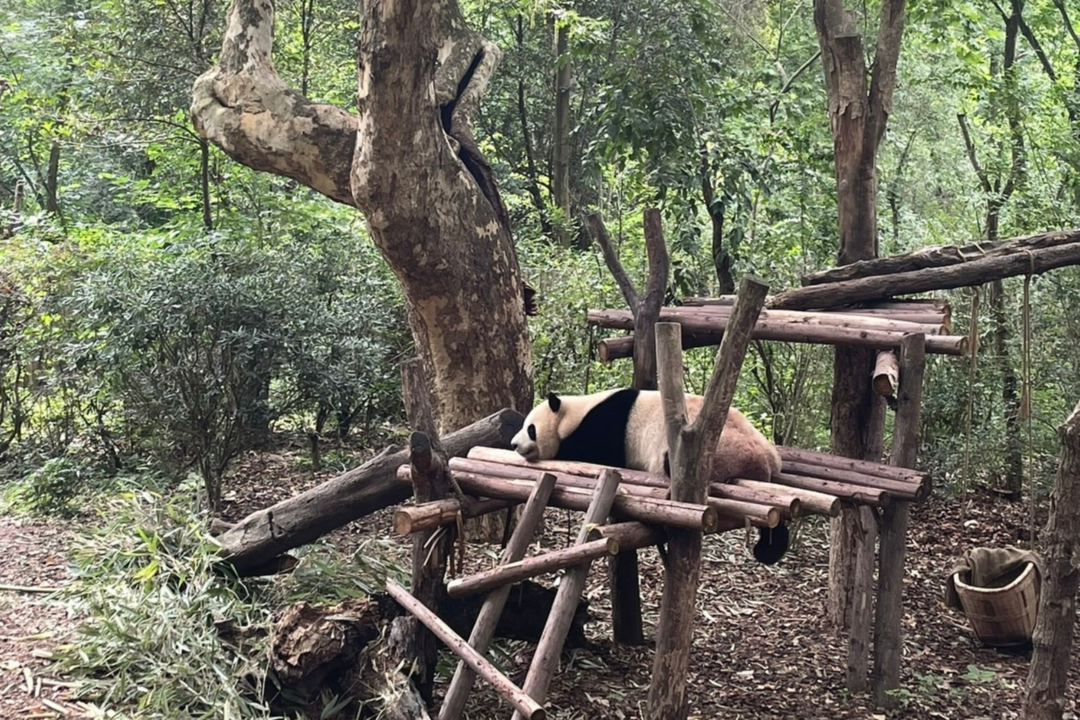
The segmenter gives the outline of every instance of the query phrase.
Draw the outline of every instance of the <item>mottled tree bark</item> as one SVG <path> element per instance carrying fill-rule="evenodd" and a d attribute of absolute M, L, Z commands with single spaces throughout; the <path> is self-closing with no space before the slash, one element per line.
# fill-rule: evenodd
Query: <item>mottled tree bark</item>
<path fill-rule="evenodd" d="M 194 82 L 192 114 L 198 132 L 237 160 L 253 168 L 289 177 L 335 200 L 359 208 L 367 218 L 372 237 L 403 286 L 411 329 L 436 397 L 435 409 L 440 433 L 456 429 L 500 407 L 527 409 L 532 404 L 531 364 L 522 297 L 522 283 L 506 215 L 490 169 L 473 140 L 470 122 L 500 56 L 498 48 L 468 28 L 455 1 L 388 0 L 364 2 L 359 55 L 357 114 L 310 101 L 284 84 L 271 65 L 273 10 L 271 0 L 233 0 L 218 64 Z"/>
<path fill-rule="evenodd" d="M 868 71 L 857 17 L 845 8 L 842 0 L 814 0 L 814 19 L 821 50 L 834 148 L 840 236 L 838 266 L 878 256 L 876 204 L 876 155 L 891 107 L 903 27 L 905 0 L 886 0 L 882 3 L 873 68 Z M 832 452 L 843 456 L 876 461 L 881 454 L 883 434 L 883 402 L 872 390 L 870 380 L 875 360 L 874 350 L 837 346 L 835 353 L 831 422 Z M 858 621 L 852 629 L 853 595 L 861 595 L 871 581 L 873 562 L 864 555 L 873 552 L 873 518 L 849 508 L 831 522 L 828 616 L 835 625 L 869 636 L 869 623 Z M 859 666 L 849 666 L 848 687 L 857 690 L 866 686 L 867 659 L 864 653 Z M 867 636 L 852 639 L 866 647 Z M 864 590 L 855 594 L 856 584 Z"/>
<path fill-rule="evenodd" d="M 1044 569 L 1038 615 L 1034 632 L 1034 649 L 1028 677 L 1024 713 L 1026 720 L 1060 720 L 1067 706 L 1068 674 L 1074 635 L 1077 590 L 1080 585 L 1080 402 L 1061 428 L 1062 452 L 1053 491 L 1044 547 Z"/>

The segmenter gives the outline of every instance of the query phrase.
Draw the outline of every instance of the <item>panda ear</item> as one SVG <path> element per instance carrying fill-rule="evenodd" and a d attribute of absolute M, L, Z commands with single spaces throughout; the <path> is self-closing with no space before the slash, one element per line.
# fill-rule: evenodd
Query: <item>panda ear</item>
<path fill-rule="evenodd" d="M 552 412 L 558 412 L 561 406 L 561 399 L 557 395 L 553 393 L 549 393 L 547 398 L 549 406 Z"/>

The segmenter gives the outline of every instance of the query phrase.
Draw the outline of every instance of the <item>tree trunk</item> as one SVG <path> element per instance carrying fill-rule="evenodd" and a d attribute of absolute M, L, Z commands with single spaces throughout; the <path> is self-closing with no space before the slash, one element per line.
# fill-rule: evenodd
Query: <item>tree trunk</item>
<path fill-rule="evenodd" d="M 1068 704 L 1067 685 L 1076 616 L 1076 599 L 1080 578 L 1080 462 L 1080 402 L 1060 429 L 1062 453 L 1054 486 L 1048 523 L 1045 536 L 1044 567 L 1038 616 L 1034 632 L 1034 649 L 1029 672 L 1023 716 L 1028 720 L 1061 720 Z"/>
<path fill-rule="evenodd" d="M 562 215 L 559 230 L 559 241 L 563 244 L 568 244 L 571 236 L 570 229 L 571 213 L 570 186 L 570 130 L 571 126 L 570 109 L 570 89 L 572 78 L 572 68 L 568 42 L 568 25 L 556 22 L 556 58 L 554 136 L 552 166 L 552 186 L 555 203 Z"/>
<path fill-rule="evenodd" d="M 735 284 L 731 269 L 731 257 L 724 245 L 723 237 L 724 229 L 724 205 L 722 201 L 717 201 L 706 150 L 703 146 L 701 150 L 702 196 L 710 219 L 711 229 L 711 255 L 715 272 L 719 283 L 719 294 L 724 295 L 734 293 L 735 289 Z"/>
<path fill-rule="evenodd" d="M 497 48 L 466 25 L 456 0 L 364 2 L 359 54 L 357 117 L 333 106 L 314 103 L 284 85 L 271 64 L 273 6 L 263 0 L 233 0 L 218 65 L 195 80 L 192 116 L 198 132 L 237 160 L 256 169 L 290 177 L 338 201 L 362 209 L 375 242 L 402 284 L 412 333 L 436 398 L 436 413 L 440 433 L 454 430 L 502 406 L 525 410 L 532 406 L 531 362 L 522 297 L 523 285 L 510 235 L 509 220 L 494 183 L 492 171 L 473 141 L 470 123 L 501 54 Z"/>
<path fill-rule="evenodd" d="M 837 265 L 876 258 L 878 250 L 876 207 L 876 154 L 890 111 L 903 26 L 905 0 L 887 0 L 882 3 L 874 65 L 868 76 L 858 18 L 844 7 L 842 0 L 814 0 L 814 19 L 821 49 L 834 146 L 840 239 Z M 838 346 L 835 351 L 831 422 L 831 449 L 834 454 L 875 461 L 880 457 L 883 438 L 883 404 L 869 383 L 877 354 L 872 349 Z M 868 529 L 869 509 L 859 522 L 859 511 L 847 509 L 831 523 L 828 615 L 832 624 L 859 634 L 851 638 L 852 646 L 868 646 L 869 623 L 867 602 L 855 607 L 852 596 L 863 597 L 872 574 L 873 537 Z M 857 690 L 865 687 L 868 661 L 865 651 L 859 658 L 849 657 L 848 687 Z M 867 616 L 853 621 L 855 610 Z"/>

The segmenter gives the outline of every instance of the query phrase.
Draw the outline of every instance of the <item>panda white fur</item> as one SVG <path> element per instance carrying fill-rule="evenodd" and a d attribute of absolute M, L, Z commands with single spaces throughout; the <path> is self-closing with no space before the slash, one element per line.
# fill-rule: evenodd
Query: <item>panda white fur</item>
<path fill-rule="evenodd" d="M 616 389 L 585 395 L 551 395 L 528 414 L 521 429 L 512 440 L 512 448 L 529 461 L 555 459 L 589 462 L 668 475 L 666 426 L 659 392 L 628 389 Z M 735 478 L 767 481 L 782 467 L 776 448 L 733 406 L 729 411 L 718 447 L 720 462 L 716 464 L 711 482 L 726 482 Z M 788 530 L 783 524 L 773 529 L 759 528 L 759 540 L 753 553 L 760 562 L 773 565 L 787 552 Z M 703 400 L 703 396 L 687 394 L 686 407 L 690 421 L 697 417 Z"/>

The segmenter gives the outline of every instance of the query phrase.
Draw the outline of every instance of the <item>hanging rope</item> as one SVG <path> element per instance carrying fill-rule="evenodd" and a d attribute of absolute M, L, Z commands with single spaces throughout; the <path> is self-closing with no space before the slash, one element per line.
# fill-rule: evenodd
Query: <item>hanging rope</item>
<path fill-rule="evenodd" d="M 968 399 L 965 422 L 964 456 L 962 477 L 966 486 L 970 488 L 973 484 L 970 472 L 970 455 L 972 431 L 972 422 L 974 403 L 974 388 L 977 369 L 978 347 L 978 323 L 980 300 L 980 289 L 976 287 L 972 296 L 970 317 L 969 338 L 970 360 L 968 378 Z"/>

